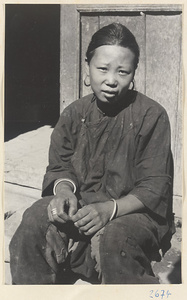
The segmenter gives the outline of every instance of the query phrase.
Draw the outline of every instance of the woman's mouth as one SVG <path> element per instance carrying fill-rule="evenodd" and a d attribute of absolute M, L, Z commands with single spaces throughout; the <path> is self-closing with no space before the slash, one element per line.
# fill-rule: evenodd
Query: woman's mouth
<path fill-rule="evenodd" d="M 110 98 L 112 98 L 116 96 L 117 94 L 117 92 L 115 91 L 110 91 L 104 90 L 102 91 L 105 96 L 105 97 Z"/>

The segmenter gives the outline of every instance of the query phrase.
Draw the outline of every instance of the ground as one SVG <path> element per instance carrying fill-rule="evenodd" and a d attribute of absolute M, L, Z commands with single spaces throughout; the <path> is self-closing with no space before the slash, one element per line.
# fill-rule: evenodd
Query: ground
<path fill-rule="evenodd" d="M 10 260 L 8 247 L 10 240 L 20 223 L 24 210 L 41 197 L 41 189 L 43 177 L 47 165 L 48 157 L 48 151 L 52 129 L 50 126 L 45 126 L 36 130 L 25 133 L 5 143 L 5 165 L 4 169 L 5 175 L 4 210 L 5 218 L 5 284 L 11 284 L 11 277 L 9 265 Z M 170 250 L 166 253 L 161 262 L 153 263 L 153 269 L 155 273 L 159 278 L 161 284 L 173 283 L 174 284 L 181 283 L 181 251 L 182 231 L 181 208 L 181 201 L 180 197 L 174 198 L 174 206 L 175 218 L 176 232 L 173 236 Z M 76 284 L 87 284 L 80 280 Z"/>

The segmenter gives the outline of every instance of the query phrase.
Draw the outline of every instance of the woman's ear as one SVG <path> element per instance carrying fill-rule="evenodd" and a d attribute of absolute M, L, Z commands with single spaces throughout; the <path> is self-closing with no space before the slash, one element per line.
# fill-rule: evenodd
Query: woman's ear
<path fill-rule="evenodd" d="M 89 76 L 89 65 L 87 59 L 85 61 L 85 71 L 87 76 Z"/>
<path fill-rule="evenodd" d="M 90 85 L 90 80 L 89 69 L 89 65 L 87 61 L 87 59 L 85 59 L 85 72 L 84 85 L 87 87 L 91 86 Z"/>
<path fill-rule="evenodd" d="M 136 70 L 136 69 L 134 69 L 133 77 L 133 81 L 135 76 Z"/>

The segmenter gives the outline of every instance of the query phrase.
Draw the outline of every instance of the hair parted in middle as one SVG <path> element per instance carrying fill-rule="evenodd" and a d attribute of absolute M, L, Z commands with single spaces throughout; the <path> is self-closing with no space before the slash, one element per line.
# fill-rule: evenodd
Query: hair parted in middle
<path fill-rule="evenodd" d="M 86 60 L 89 64 L 93 56 L 96 49 L 97 48 L 101 46 L 108 45 L 117 45 L 126 48 L 130 49 L 134 54 L 135 55 L 135 59 L 134 63 L 135 65 L 135 69 L 136 69 L 138 65 L 140 52 L 139 47 L 134 36 L 130 30 L 125 26 L 119 23 L 113 23 L 111 24 L 103 27 L 93 34 L 92 38 L 87 50 L 86 55 Z"/>

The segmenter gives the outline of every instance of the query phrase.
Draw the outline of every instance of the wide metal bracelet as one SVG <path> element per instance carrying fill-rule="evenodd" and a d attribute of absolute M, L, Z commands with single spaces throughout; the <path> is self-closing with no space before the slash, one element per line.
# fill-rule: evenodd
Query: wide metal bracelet
<path fill-rule="evenodd" d="M 109 220 L 109 221 L 113 220 L 116 214 L 117 210 L 117 204 L 116 200 L 112 198 L 113 199 L 109 199 L 113 201 L 114 206 L 112 214 Z"/>
<path fill-rule="evenodd" d="M 56 195 L 56 189 L 57 185 L 61 182 L 68 182 L 72 184 L 73 188 L 73 193 L 77 192 L 76 191 L 76 186 L 74 182 L 72 180 L 68 179 L 64 178 L 66 179 L 60 179 L 56 180 L 53 188 L 53 194 Z"/>

